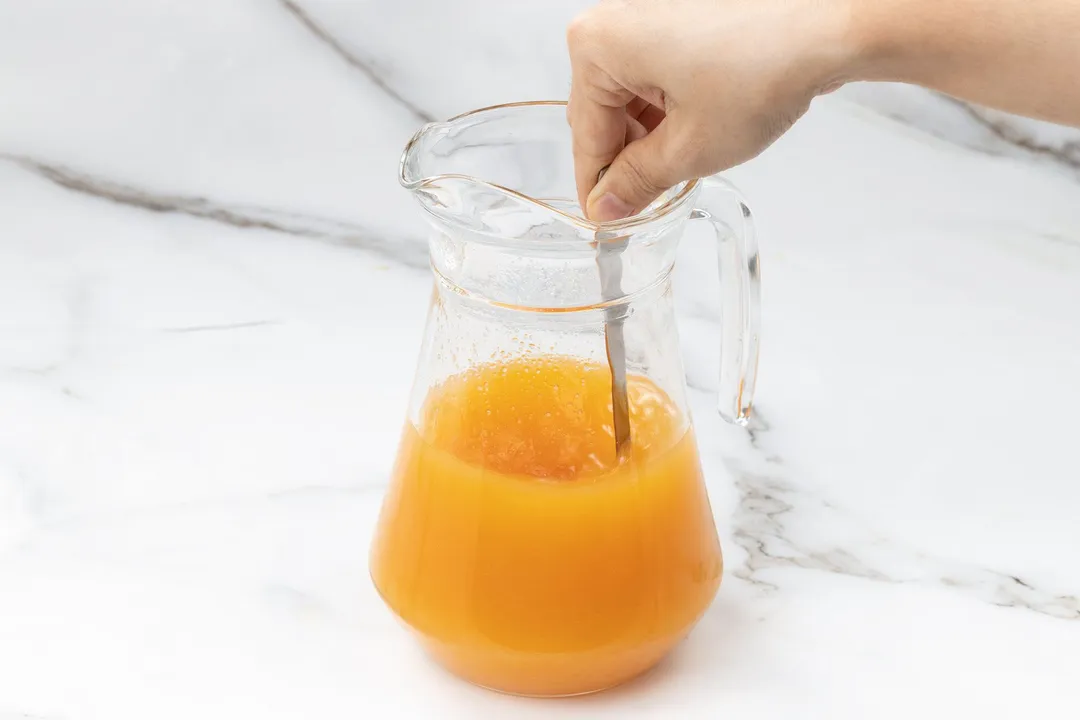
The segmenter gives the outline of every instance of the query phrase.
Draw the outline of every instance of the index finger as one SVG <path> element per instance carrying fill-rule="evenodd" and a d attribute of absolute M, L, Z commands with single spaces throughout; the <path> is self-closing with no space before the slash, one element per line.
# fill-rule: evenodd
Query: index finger
<path fill-rule="evenodd" d="M 584 67 L 574 66 L 568 117 L 571 126 L 576 183 L 579 200 L 583 213 L 588 196 L 597 182 L 600 171 L 611 163 L 624 146 L 627 130 L 626 104 L 635 96 L 593 65 L 588 64 Z"/>

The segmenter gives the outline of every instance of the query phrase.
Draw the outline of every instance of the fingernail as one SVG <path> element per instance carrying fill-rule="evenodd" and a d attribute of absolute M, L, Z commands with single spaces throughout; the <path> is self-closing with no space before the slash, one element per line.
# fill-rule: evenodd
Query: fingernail
<path fill-rule="evenodd" d="M 630 216 L 633 212 L 633 207 L 616 196 L 611 193 L 606 193 L 589 206 L 589 218 L 598 222 L 608 222 L 623 219 Z"/>

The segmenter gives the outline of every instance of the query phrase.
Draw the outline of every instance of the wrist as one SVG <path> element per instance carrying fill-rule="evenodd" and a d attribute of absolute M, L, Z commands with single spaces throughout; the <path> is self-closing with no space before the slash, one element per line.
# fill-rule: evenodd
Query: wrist
<path fill-rule="evenodd" d="M 934 72 L 940 72 L 949 67 L 949 55 L 959 42 L 955 27 L 940 16 L 939 0 L 846 0 L 850 8 L 848 36 L 849 55 L 848 74 L 851 81 L 872 81 L 901 82 L 926 85 Z M 953 13 L 963 0 L 950 0 L 944 5 L 953 5 Z"/>
<path fill-rule="evenodd" d="M 891 6 L 906 0 L 812 0 L 814 20 L 803 25 L 812 31 L 803 37 L 808 41 L 807 53 L 801 60 L 814 69 L 813 76 L 818 94 L 832 91 L 849 82 L 872 80 L 890 80 L 898 61 L 895 55 L 901 44 L 892 37 L 893 30 L 887 19 L 890 10 L 884 6 Z"/>

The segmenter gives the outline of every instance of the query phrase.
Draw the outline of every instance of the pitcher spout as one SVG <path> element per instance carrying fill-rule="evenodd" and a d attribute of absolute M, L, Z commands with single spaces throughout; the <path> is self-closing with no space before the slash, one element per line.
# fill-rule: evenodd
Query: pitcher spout
<path fill-rule="evenodd" d="M 399 180 L 429 214 L 445 223 L 507 239 L 534 239 L 548 244 L 562 240 L 588 244 L 626 236 L 686 220 L 697 181 L 682 183 L 666 192 L 643 213 L 621 221 L 599 224 L 586 219 L 577 202 L 570 130 L 565 120 L 565 101 L 542 101 L 500 105 L 470 112 L 443 122 L 428 123 L 417 131 L 406 146 L 399 164 Z"/>
<path fill-rule="evenodd" d="M 450 122 L 429 122 L 420 127 L 409 140 L 404 149 L 399 162 L 399 182 L 401 186 L 413 192 L 430 178 L 425 175 L 425 157 L 430 151 L 430 147 L 438 142 L 439 137 L 447 131 Z"/>

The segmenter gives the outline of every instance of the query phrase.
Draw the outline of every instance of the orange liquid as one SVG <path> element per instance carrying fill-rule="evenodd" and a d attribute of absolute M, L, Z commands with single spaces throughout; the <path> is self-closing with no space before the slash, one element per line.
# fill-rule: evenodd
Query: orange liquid
<path fill-rule="evenodd" d="M 372 580 L 391 609 L 418 633 L 428 651 L 451 671 L 478 685 L 523 695 L 570 695 L 612 687 L 648 669 L 670 651 L 688 632 L 709 605 L 721 581 L 722 557 L 693 439 L 684 416 L 652 381 L 634 376 L 629 381 L 633 451 L 622 463 L 616 462 L 611 424 L 610 374 L 605 366 L 563 358 L 538 358 L 480 367 L 452 378 L 430 392 L 418 427 L 405 428 L 392 481 L 381 515 L 371 558 Z"/>

